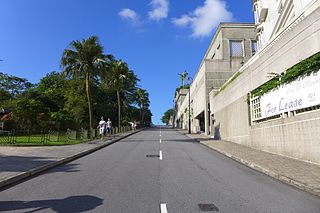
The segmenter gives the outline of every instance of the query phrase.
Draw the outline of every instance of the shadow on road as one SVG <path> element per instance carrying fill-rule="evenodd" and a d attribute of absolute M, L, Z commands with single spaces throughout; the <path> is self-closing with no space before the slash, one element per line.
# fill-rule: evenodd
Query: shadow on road
<path fill-rule="evenodd" d="M 41 210 L 50 209 L 54 211 L 59 213 L 82 212 L 92 210 L 99 206 L 103 204 L 103 199 L 94 196 L 86 195 L 80 196 L 72 196 L 62 199 L 41 200 L 31 201 L 0 201 L 0 211 L 7 211 L 9 212 L 17 210 L 23 210 L 23 212 L 30 213 L 36 212 Z"/>
<path fill-rule="evenodd" d="M 73 163 L 69 163 L 67 164 L 61 165 L 52 169 L 51 169 L 46 172 L 50 173 L 63 172 L 68 172 L 66 173 L 73 172 L 78 172 L 82 170 L 76 169 L 79 164 Z"/>
<path fill-rule="evenodd" d="M 0 156 L 0 172 L 25 172 L 43 165 L 54 162 L 56 161 L 49 158 L 43 157 L 39 157 L 31 156 L 33 157 L 13 156 Z M 80 171 L 75 169 L 77 165 L 78 164 L 69 164 L 59 167 L 59 169 L 53 170 L 50 172 L 75 172 Z"/>
<path fill-rule="evenodd" d="M 0 171 L 3 172 L 23 172 L 36 167 L 49 163 L 54 162 L 54 161 L 48 158 L 42 157 L 36 157 L 34 156 L 30 157 L 16 156 L 0 156 Z"/>

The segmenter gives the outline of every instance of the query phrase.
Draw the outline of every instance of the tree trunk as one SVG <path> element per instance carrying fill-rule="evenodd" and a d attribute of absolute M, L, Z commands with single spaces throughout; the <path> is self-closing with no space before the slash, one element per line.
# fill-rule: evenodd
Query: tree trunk
<path fill-rule="evenodd" d="M 91 94 L 90 79 L 91 81 L 90 77 L 90 73 L 86 73 L 86 80 L 85 78 L 86 84 L 86 91 L 88 103 L 89 117 L 89 125 L 91 131 L 93 128 L 93 107 Z"/>
<path fill-rule="evenodd" d="M 118 104 L 118 126 L 119 130 L 121 126 L 121 113 L 120 98 L 120 94 L 119 90 L 117 90 L 117 94 Z"/>
<path fill-rule="evenodd" d="M 142 109 L 141 114 L 142 125 L 144 125 L 144 109 Z"/>
<path fill-rule="evenodd" d="M 140 120 L 139 118 L 140 122 L 140 126 L 142 122 L 142 106 L 140 106 Z"/>

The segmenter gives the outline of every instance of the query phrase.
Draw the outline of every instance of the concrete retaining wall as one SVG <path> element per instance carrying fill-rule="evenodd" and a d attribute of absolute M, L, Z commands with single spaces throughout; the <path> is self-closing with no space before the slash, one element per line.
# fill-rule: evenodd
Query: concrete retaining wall
<path fill-rule="evenodd" d="M 295 22 L 286 29 L 278 34 L 276 38 L 241 68 L 242 74 L 216 96 L 210 92 L 210 109 L 215 117 L 215 128 L 219 127 L 220 134 L 222 139 L 231 141 L 266 151 L 320 164 L 320 114 L 319 110 L 297 115 L 292 117 L 278 119 L 257 124 L 250 126 L 247 98 L 247 94 L 251 91 L 269 80 L 268 76 L 271 72 L 280 74 L 300 61 L 320 52 L 320 10 L 318 2 L 317 9 L 311 12 L 309 11 L 297 18 Z"/>

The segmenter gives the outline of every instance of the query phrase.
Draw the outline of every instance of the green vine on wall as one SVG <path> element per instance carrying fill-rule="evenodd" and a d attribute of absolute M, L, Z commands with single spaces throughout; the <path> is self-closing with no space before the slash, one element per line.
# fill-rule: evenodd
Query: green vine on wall
<path fill-rule="evenodd" d="M 290 68 L 285 71 L 287 72 L 280 74 L 282 75 L 277 75 L 267 82 L 259 87 L 255 89 L 251 92 L 252 96 L 261 96 L 269 91 L 270 91 L 279 87 L 280 85 L 287 84 L 299 78 L 302 78 L 313 73 L 318 71 L 320 68 L 320 52 L 302 61 Z"/>
<path fill-rule="evenodd" d="M 177 88 L 176 88 L 175 92 L 175 96 L 177 93 L 178 91 L 179 93 L 180 89 L 189 89 L 190 86 L 187 84 L 188 85 L 181 86 Z"/>

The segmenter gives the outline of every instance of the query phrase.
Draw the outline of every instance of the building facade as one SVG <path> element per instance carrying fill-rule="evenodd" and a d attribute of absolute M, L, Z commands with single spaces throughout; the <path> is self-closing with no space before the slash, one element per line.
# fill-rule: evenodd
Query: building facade
<path fill-rule="evenodd" d="M 205 132 L 206 134 L 210 134 L 210 115 L 209 92 L 212 90 L 216 91 L 245 63 L 256 53 L 257 49 L 255 26 L 253 23 L 221 23 L 218 28 L 201 62 L 197 73 L 194 77 L 190 89 L 190 93 L 186 90 L 181 93 L 177 93 L 176 98 L 176 114 L 175 119 L 178 126 L 188 130 L 189 114 L 190 109 L 191 131 L 194 132 Z M 185 94 L 184 99 L 180 104 L 179 97 Z"/>
<path fill-rule="evenodd" d="M 261 150 L 315 163 L 320 164 L 320 101 L 319 89 L 314 89 L 320 82 L 319 60 L 320 56 L 320 0 L 255 0 L 254 5 L 255 20 L 257 27 L 257 33 L 259 50 L 228 82 L 223 85 L 218 92 L 212 91 L 210 95 L 210 110 L 215 122 L 212 134 L 222 139 L 245 145 Z M 260 93 L 274 83 L 283 82 L 292 75 L 311 68 L 312 74 L 302 75 L 295 79 L 281 84 L 269 91 Z M 305 94 L 308 101 L 303 98 Z M 268 104 L 263 103 L 268 100 Z"/>

